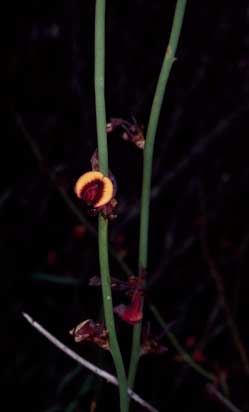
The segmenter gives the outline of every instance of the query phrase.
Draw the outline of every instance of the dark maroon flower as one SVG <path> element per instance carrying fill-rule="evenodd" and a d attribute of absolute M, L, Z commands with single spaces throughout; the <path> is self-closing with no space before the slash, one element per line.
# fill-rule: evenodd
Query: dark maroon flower
<path fill-rule="evenodd" d="M 109 349 L 108 335 L 103 323 L 95 322 L 91 319 L 88 319 L 84 321 L 68 332 L 74 337 L 76 343 L 77 342 L 81 342 L 83 341 L 92 342 L 96 344 L 100 347 L 106 350 L 110 350 Z"/>

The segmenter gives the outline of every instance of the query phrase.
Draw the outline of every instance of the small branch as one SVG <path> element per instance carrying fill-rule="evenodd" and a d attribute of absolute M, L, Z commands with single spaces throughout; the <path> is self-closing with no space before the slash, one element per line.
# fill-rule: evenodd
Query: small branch
<path fill-rule="evenodd" d="M 242 412 L 241 409 L 240 409 L 236 406 L 228 399 L 219 392 L 212 384 L 208 384 L 207 386 L 208 392 L 212 395 L 213 395 L 225 406 L 232 412 Z"/>
<path fill-rule="evenodd" d="M 109 383 L 114 384 L 112 385 L 119 386 L 117 378 L 106 371 L 96 366 L 77 354 L 77 353 L 69 348 L 60 341 L 49 332 L 45 328 L 32 318 L 28 313 L 22 312 L 22 314 L 27 321 L 40 333 L 48 339 L 53 344 L 67 355 L 86 368 L 95 374 L 104 379 Z M 159 412 L 159 411 L 143 399 L 137 394 L 129 388 L 128 388 L 127 392 L 131 399 L 138 403 L 142 406 L 149 411 L 154 412 Z"/>

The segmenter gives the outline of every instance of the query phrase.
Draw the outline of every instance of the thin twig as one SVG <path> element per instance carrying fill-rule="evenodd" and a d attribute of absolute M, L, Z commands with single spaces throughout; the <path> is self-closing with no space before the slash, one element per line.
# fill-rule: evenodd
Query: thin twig
<path fill-rule="evenodd" d="M 214 385 L 210 384 L 208 384 L 207 387 L 208 391 L 211 395 L 215 395 L 216 398 L 225 406 L 232 412 L 242 412 L 241 409 L 240 409 L 236 406 L 228 399 L 224 396 L 223 397 L 222 393 L 217 390 Z"/>
<path fill-rule="evenodd" d="M 118 382 L 117 378 L 106 371 L 98 367 L 77 354 L 77 353 L 69 348 L 49 332 L 40 324 L 32 318 L 28 313 L 22 312 L 22 314 L 27 321 L 40 333 L 48 339 L 53 344 L 67 355 L 86 368 L 95 374 L 104 379 L 109 383 L 114 384 L 112 385 L 118 386 Z M 134 401 L 138 403 L 146 409 L 152 412 L 159 412 L 159 411 L 143 399 L 137 394 L 128 387 L 128 394 Z"/>

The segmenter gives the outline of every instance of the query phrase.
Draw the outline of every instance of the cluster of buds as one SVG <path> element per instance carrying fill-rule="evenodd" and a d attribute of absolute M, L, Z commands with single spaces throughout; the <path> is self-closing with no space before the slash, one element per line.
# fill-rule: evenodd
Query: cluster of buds
<path fill-rule="evenodd" d="M 133 123 L 127 121 L 121 118 L 111 118 L 111 121 L 107 124 L 106 129 L 107 133 L 108 133 L 112 132 L 119 127 L 120 127 L 124 130 L 122 131 L 121 136 L 124 140 L 129 141 L 136 145 L 139 149 L 144 149 L 145 142 L 144 133 L 144 126 L 142 125 L 137 124 L 137 123 L 134 117 L 133 119 Z"/>

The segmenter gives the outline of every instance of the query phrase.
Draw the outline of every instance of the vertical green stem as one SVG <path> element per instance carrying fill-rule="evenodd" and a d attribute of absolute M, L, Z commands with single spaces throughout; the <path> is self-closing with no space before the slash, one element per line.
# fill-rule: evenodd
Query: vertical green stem
<path fill-rule="evenodd" d="M 162 104 L 165 93 L 167 83 L 171 69 L 175 59 L 175 55 L 182 26 L 185 9 L 187 0 L 177 0 L 175 12 L 169 41 L 161 69 L 156 88 L 150 114 L 145 144 L 143 162 L 143 177 L 141 203 L 140 229 L 139 242 L 139 259 L 138 264 L 139 268 L 139 272 L 147 267 L 148 251 L 149 216 L 149 212 L 151 185 L 152 165 L 155 138 Z M 128 382 L 130 387 L 133 388 L 139 358 L 141 334 L 141 323 L 134 327 L 133 334 L 132 350 L 130 362 Z"/>
<path fill-rule="evenodd" d="M 119 383 L 120 407 L 120 412 L 128 412 L 128 405 L 127 382 L 124 366 L 117 338 L 113 310 L 112 296 L 111 292 L 109 266 L 108 249 L 108 221 L 100 215 L 99 220 L 98 236 L 100 269 L 102 282 L 102 289 L 104 312 L 106 325 L 108 332 L 111 352 L 114 362 Z M 105 0 L 96 0 L 95 29 L 95 90 L 96 112 L 97 133 L 98 147 L 100 170 L 104 175 L 108 176 L 108 152 L 107 147 L 106 124 L 105 99 L 104 89 L 105 81 Z"/>
<path fill-rule="evenodd" d="M 102 283 L 102 291 L 104 311 L 105 320 L 109 338 L 110 347 L 115 366 L 119 384 L 120 402 L 120 412 L 128 412 L 128 407 L 127 381 L 123 362 L 117 338 L 114 319 L 112 297 L 110 283 L 110 281 L 108 251 L 107 244 L 108 246 L 108 224 L 106 220 L 101 216 L 99 216 L 99 255 L 100 267 Z"/>
<path fill-rule="evenodd" d="M 98 147 L 99 163 L 101 172 L 106 176 L 108 176 L 108 150 L 107 146 L 106 123 L 105 96 L 105 0 L 96 0 L 95 23 L 95 70 L 95 75 L 94 79 L 95 85 L 95 93 L 96 115 L 97 137 Z"/>

